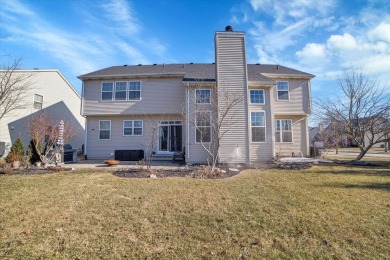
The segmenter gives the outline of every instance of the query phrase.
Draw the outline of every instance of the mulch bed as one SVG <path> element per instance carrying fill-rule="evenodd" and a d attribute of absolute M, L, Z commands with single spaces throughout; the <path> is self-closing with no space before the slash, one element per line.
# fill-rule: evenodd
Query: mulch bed
<path fill-rule="evenodd" d="M 216 174 L 211 176 L 206 176 L 202 170 L 202 168 L 191 168 L 189 169 L 160 169 L 156 170 L 154 169 L 150 170 L 140 169 L 121 169 L 112 173 L 115 176 L 125 178 L 159 178 L 174 177 L 195 178 L 204 179 L 202 178 L 213 179 L 221 179 L 231 177 L 236 175 L 241 171 L 234 171 L 224 170 L 227 172 L 216 172 Z"/>
<path fill-rule="evenodd" d="M 52 174 L 65 171 L 69 171 L 73 170 L 71 168 L 67 168 L 54 166 L 51 166 L 47 168 L 35 167 L 27 168 L 29 169 L 23 168 L 13 169 L 11 173 L 5 174 L 0 174 L 1 175 L 37 175 Z"/>

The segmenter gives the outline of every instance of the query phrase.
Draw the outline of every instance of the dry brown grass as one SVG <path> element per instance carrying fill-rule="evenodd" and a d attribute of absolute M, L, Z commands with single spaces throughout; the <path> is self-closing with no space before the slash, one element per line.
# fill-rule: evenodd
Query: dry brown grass
<path fill-rule="evenodd" d="M 254 259 L 265 258 L 386 259 L 390 254 L 390 173 L 388 168 L 367 168 L 332 166 L 317 166 L 304 171 L 252 170 L 245 171 L 232 178 L 217 180 L 202 180 L 186 178 L 144 179 L 118 178 L 107 172 L 82 171 L 35 176 L 0 176 L 0 257 L 7 259 L 42 258 L 117 259 L 121 258 L 136 259 L 140 258 L 191 259 L 205 258 L 228 259 L 247 258 Z"/>

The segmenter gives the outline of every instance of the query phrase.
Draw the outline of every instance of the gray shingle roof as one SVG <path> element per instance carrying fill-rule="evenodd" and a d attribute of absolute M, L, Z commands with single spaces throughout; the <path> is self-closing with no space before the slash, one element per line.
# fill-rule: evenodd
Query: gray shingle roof
<path fill-rule="evenodd" d="M 100 78 L 130 76 L 166 75 L 183 75 L 184 79 L 190 81 L 195 79 L 198 80 L 215 81 L 215 64 L 198 63 L 196 64 L 189 63 L 191 64 L 160 64 L 148 65 L 114 66 L 99 70 L 79 76 L 78 79 Z M 274 81 L 263 75 L 263 73 L 272 74 L 276 74 L 298 76 L 313 77 L 313 75 L 300 71 L 279 65 L 253 64 L 248 64 L 247 67 L 249 81 L 273 82 Z"/>

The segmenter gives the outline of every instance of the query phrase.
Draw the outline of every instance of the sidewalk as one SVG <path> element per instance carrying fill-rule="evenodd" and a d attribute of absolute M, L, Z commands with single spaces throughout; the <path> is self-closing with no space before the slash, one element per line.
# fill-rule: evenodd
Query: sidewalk
<path fill-rule="evenodd" d="M 79 169 L 88 169 L 92 168 L 97 170 L 120 169 L 126 168 L 127 169 L 131 168 L 135 169 L 139 169 L 141 167 L 146 168 L 146 165 L 139 165 L 139 162 L 135 161 L 120 161 L 120 164 L 116 166 L 108 166 L 104 164 L 104 160 L 81 160 L 76 163 L 71 163 L 65 164 L 67 168 L 68 167 L 75 168 L 76 170 Z M 181 169 L 186 167 L 185 164 L 180 164 L 177 162 L 172 163 L 171 161 L 153 161 L 151 164 L 151 168 L 154 169 L 176 169 L 180 168 Z"/>
<path fill-rule="evenodd" d="M 390 160 L 390 152 L 386 153 L 369 153 L 369 152 L 365 154 L 365 156 L 374 157 L 389 158 Z M 357 156 L 359 154 L 358 152 L 344 151 L 339 151 L 339 154 L 354 156 Z M 335 154 L 335 151 L 332 151 L 329 153 L 334 154 Z"/>

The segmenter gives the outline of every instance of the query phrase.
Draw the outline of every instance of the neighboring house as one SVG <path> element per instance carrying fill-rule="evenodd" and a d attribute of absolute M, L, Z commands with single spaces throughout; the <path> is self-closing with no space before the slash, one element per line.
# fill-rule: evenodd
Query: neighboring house
<path fill-rule="evenodd" d="M 84 142 L 84 128 L 85 120 L 80 114 L 80 110 L 81 100 L 80 96 L 73 87 L 58 70 L 47 70 L 36 69 L 32 70 L 19 70 L 12 72 L 15 74 L 22 73 L 30 75 L 29 81 L 31 85 L 26 96 L 28 99 L 26 108 L 15 110 L 3 117 L 0 121 L 0 142 L 5 142 L 8 147 L 19 137 L 22 139 L 25 149 L 27 149 L 31 138 L 27 129 L 27 124 L 36 113 L 46 112 L 50 115 L 52 119 L 58 121 L 62 119 L 70 123 L 81 131 L 68 142 L 76 149 L 81 149 Z"/>
<path fill-rule="evenodd" d="M 293 153 L 308 156 L 309 144 L 308 117 L 311 112 L 310 80 L 315 76 L 280 65 L 246 64 L 245 32 L 224 31 L 215 33 L 215 42 L 216 62 L 211 64 L 163 64 L 127 66 L 114 66 L 79 76 L 83 83 L 81 113 L 86 119 L 86 140 L 85 153 L 89 159 L 103 159 L 112 157 L 119 150 L 144 150 L 147 156 L 151 153 L 158 155 L 169 155 L 185 149 L 186 161 L 190 163 L 204 163 L 210 159 L 202 144 L 215 142 L 215 138 L 211 133 L 211 120 L 222 117 L 221 112 L 228 101 L 223 94 L 228 93 L 243 97 L 243 101 L 228 114 L 237 120 L 235 124 L 223 124 L 221 128 L 224 133 L 220 143 L 219 163 L 246 163 L 272 160 L 276 155 L 289 157 Z M 218 104 L 218 112 L 212 109 L 212 104 Z"/>

